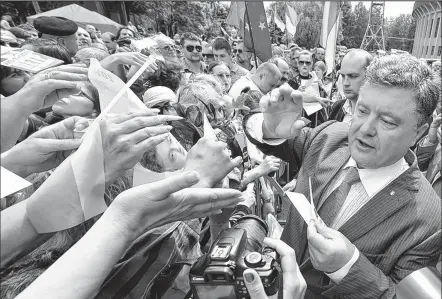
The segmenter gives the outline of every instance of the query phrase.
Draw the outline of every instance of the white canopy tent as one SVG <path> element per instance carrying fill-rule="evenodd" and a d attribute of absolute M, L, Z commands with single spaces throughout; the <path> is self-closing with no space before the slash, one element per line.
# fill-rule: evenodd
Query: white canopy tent
<path fill-rule="evenodd" d="M 111 32 L 116 34 L 121 25 L 106 17 L 96 12 L 87 9 L 76 4 L 69 5 L 52 10 L 35 15 L 27 17 L 28 22 L 32 24 L 35 19 L 41 16 L 53 16 L 64 17 L 71 20 L 76 22 L 80 27 L 85 28 L 86 25 L 92 25 L 103 33 L 106 32 Z"/>

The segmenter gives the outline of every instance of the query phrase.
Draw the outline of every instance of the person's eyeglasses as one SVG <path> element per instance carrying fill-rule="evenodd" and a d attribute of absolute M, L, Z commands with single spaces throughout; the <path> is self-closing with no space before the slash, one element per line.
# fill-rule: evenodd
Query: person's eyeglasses
<path fill-rule="evenodd" d="M 203 58 L 207 58 L 210 59 L 214 58 L 214 54 L 206 54 L 204 53 L 202 54 Z"/>
<path fill-rule="evenodd" d="M 239 54 L 243 53 L 243 50 L 241 49 L 233 49 L 233 53 L 236 54 L 238 53 Z"/>
<path fill-rule="evenodd" d="M 202 46 L 196 46 L 188 45 L 187 47 L 186 45 L 186 49 L 188 52 L 192 52 L 196 49 L 197 52 L 201 52 L 202 50 Z"/>
<path fill-rule="evenodd" d="M 162 48 L 167 51 L 172 51 L 176 50 L 175 46 L 172 46 L 168 45 Z"/>
<path fill-rule="evenodd" d="M 312 64 L 312 62 L 310 61 L 300 61 L 297 63 L 307 65 L 308 66 Z"/>

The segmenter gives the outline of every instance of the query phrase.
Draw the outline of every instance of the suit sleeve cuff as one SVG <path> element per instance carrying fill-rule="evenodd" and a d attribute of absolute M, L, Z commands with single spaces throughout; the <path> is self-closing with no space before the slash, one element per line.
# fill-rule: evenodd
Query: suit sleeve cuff
<path fill-rule="evenodd" d="M 262 113 L 259 113 L 252 115 L 248 121 L 247 122 L 246 129 L 252 138 L 261 143 L 262 143 L 274 146 L 279 145 L 285 142 L 287 140 L 285 139 L 264 139 L 263 136 L 263 121 L 264 121 Z"/>
<path fill-rule="evenodd" d="M 332 280 L 337 284 L 339 284 L 342 280 L 348 273 L 350 269 L 357 260 L 358 260 L 359 256 L 359 252 L 357 248 L 355 247 L 354 253 L 352 257 L 347 263 L 346 265 L 345 265 L 340 269 L 332 273 L 324 273 Z"/>

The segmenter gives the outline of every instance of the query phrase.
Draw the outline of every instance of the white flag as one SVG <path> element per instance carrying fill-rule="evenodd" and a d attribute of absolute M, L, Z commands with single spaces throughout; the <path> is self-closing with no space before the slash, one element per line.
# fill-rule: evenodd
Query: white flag
<path fill-rule="evenodd" d="M 277 14 L 276 6 L 275 8 L 274 16 L 275 24 L 282 30 L 280 31 L 284 31 L 285 29 L 285 25 L 281 19 L 278 13 Z"/>
<path fill-rule="evenodd" d="M 287 5 L 286 16 L 285 14 L 286 20 L 287 31 L 294 36 L 296 33 L 296 27 L 298 23 L 299 22 L 297 13 L 296 12 L 291 6 Z"/>

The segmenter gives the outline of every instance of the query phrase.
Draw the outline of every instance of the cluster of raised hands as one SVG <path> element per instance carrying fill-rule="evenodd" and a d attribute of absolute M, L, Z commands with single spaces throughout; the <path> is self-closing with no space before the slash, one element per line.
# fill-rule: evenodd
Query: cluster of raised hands
<path fill-rule="evenodd" d="M 119 194 L 88 233 L 16 298 L 91 298 L 128 246 L 141 234 L 153 228 L 172 222 L 221 214 L 223 209 L 235 206 L 245 200 L 241 191 L 214 187 L 242 162 L 240 158 L 231 159 L 226 143 L 205 137 L 199 140 L 189 152 L 183 169 L 180 174 L 156 183 L 134 187 Z M 33 76 L 25 86 L 12 96 L 2 98 L 1 143 L 1 161 L 3 167 L 24 178 L 32 174 L 55 169 L 71 158 L 83 141 L 73 132 L 84 130 L 90 123 L 87 119 L 75 116 L 41 129 L 22 142 L 16 143 L 28 117 L 43 108 L 52 106 L 57 99 L 57 91 L 65 89 L 79 90 L 79 82 L 87 80 L 87 67 L 83 65 L 65 65 L 44 71 Z M 142 155 L 165 140 L 172 128 L 167 122 L 182 119 L 178 116 L 160 115 L 157 109 L 149 109 L 144 112 L 106 115 L 99 124 L 102 138 L 105 185 L 109 186 L 141 160 Z M 1 266 L 5 267 L 17 259 L 27 254 L 47 240 L 51 235 L 42 236 L 35 231 L 26 216 L 26 200 L 2 211 Z M 305 281 L 299 271 L 294 250 L 280 240 L 266 239 L 264 243 L 279 252 L 284 278 L 284 298 L 303 298 L 306 288 Z M 147 57 L 139 53 L 117 53 L 101 63 L 111 69 L 119 65 L 128 64 L 136 68 L 141 66 Z M 246 272 L 246 284 L 252 299 L 267 298 L 257 274 L 253 269 Z M 280 161 L 268 157 L 249 177 L 244 185 L 258 177 L 278 169 Z M 40 197 L 50 197 L 53 191 L 44 184 L 32 196 L 35 201 Z M 284 129 L 277 126 L 268 129 L 283 133 Z M 73 294 L 72 289 L 79 285 L 85 286 Z M 276 92 L 287 93 L 285 85 Z M 15 233 L 18 228 L 22 233 L 18 238 Z M 156 71 L 154 63 L 148 71 Z M 283 119 L 292 116 L 282 115 Z"/>

